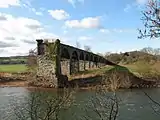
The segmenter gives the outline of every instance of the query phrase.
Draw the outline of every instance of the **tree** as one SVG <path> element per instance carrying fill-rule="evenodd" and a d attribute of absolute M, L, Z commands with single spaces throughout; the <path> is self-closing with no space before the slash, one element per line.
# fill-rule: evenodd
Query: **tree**
<path fill-rule="evenodd" d="M 103 57 L 104 55 L 102 53 L 98 53 L 96 54 Z"/>
<path fill-rule="evenodd" d="M 116 92 L 114 92 L 112 96 L 107 96 L 108 93 L 102 86 L 96 90 L 95 94 L 87 101 L 83 109 L 84 109 L 85 113 L 84 111 L 85 114 L 81 116 L 80 115 L 81 119 L 82 120 L 94 120 L 92 119 L 101 120 L 116 120 L 118 116 L 119 112 L 119 104 L 120 100 L 118 98 L 116 94 Z"/>
<path fill-rule="evenodd" d="M 150 54 L 154 54 L 154 49 L 150 47 L 146 47 L 140 50 L 142 51 L 142 52 Z"/>
<path fill-rule="evenodd" d="M 155 49 L 154 50 L 155 55 L 160 55 L 160 48 L 157 48 Z"/>
<path fill-rule="evenodd" d="M 111 56 L 111 52 L 106 52 L 104 56 L 105 56 L 106 59 L 110 54 Z"/>
<path fill-rule="evenodd" d="M 29 54 L 27 58 L 27 66 L 32 68 L 33 66 L 34 68 L 37 62 L 36 55 L 37 54 L 33 51 L 35 50 L 29 50 Z"/>
<path fill-rule="evenodd" d="M 160 1 L 158 0 L 149 0 L 146 6 L 146 11 L 145 9 L 142 13 L 143 15 L 142 20 L 144 24 L 144 28 L 145 27 L 143 30 L 139 29 L 140 36 L 137 37 L 141 39 L 144 38 L 148 37 L 152 38 L 156 38 L 160 37 L 160 7 L 159 9 L 160 5 Z"/>
<path fill-rule="evenodd" d="M 156 48 L 146 47 L 140 50 L 142 51 L 142 52 L 154 55 L 160 55 L 160 48 Z"/>
<path fill-rule="evenodd" d="M 87 45 L 84 45 L 84 50 L 90 52 L 91 52 L 91 47 Z"/>
<path fill-rule="evenodd" d="M 142 91 L 145 95 L 146 96 L 148 97 L 151 102 L 151 107 L 155 114 L 156 113 L 158 115 L 160 115 L 160 110 L 159 112 L 160 107 L 160 103 L 152 98 L 149 94 L 142 90 Z"/>
<path fill-rule="evenodd" d="M 77 40 L 76 42 L 76 46 L 77 48 L 81 48 L 81 46 L 79 42 Z"/>
<path fill-rule="evenodd" d="M 15 112 L 15 116 L 16 120 L 59 120 L 61 115 L 60 116 L 60 112 L 67 110 L 71 107 L 72 102 L 74 101 L 73 96 L 72 96 L 74 92 L 69 90 L 70 89 L 65 89 L 60 93 L 62 94 L 57 93 L 57 95 L 53 95 L 53 93 L 47 92 L 42 91 L 38 89 L 35 89 L 35 91 L 28 94 L 29 95 L 24 98 L 25 101 L 23 102 L 17 101 L 17 99 L 14 100 L 14 98 L 10 101 L 12 101 L 10 106 L 13 111 L 14 114 Z"/>

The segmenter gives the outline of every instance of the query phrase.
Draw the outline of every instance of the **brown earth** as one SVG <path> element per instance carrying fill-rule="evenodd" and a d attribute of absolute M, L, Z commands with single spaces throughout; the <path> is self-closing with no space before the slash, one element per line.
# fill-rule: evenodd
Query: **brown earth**
<path fill-rule="evenodd" d="M 34 86 L 30 85 L 26 78 L 27 78 L 26 75 L 28 73 L 20 73 L 16 74 L 8 73 L 2 73 L 1 71 L 0 76 L 0 87 L 32 87 Z M 69 86 L 78 86 L 87 89 L 92 88 L 92 89 L 99 84 L 102 79 L 103 76 L 102 75 L 92 74 L 85 74 L 87 75 L 82 75 L 74 76 L 71 81 L 68 82 Z M 152 87 L 156 85 L 157 87 L 156 81 L 147 80 L 145 79 L 139 78 L 128 71 L 125 70 L 117 73 L 119 79 L 119 76 L 124 83 L 125 81 L 127 76 L 129 77 L 132 82 L 131 83 L 130 87 L 137 87 L 139 88 L 147 86 L 152 86 Z M 110 73 L 112 73 L 112 70 L 110 70 L 104 74 L 110 78 L 110 79 L 114 79 L 115 75 L 113 76 L 111 75 L 114 75 Z M 113 70 L 114 72 L 114 69 Z"/>
<path fill-rule="evenodd" d="M 28 82 L 26 81 L 20 81 L 16 80 L 18 81 L 12 81 L 4 82 L 0 82 L 0 87 L 28 87 Z"/>
<path fill-rule="evenodd" d="M 15 74 L 3 72 L 0 72 L 0 87 L 28 87 L 28 83 L 26 79 L 25 80 L 25 76 L 24 73 L 20 74 Z"/>

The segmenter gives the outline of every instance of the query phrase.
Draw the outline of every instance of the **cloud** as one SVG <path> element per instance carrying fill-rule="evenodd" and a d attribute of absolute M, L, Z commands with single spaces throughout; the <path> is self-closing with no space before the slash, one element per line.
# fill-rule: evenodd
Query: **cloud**
<path fill-rule="evenodd" d="M 33 40 L 31 41 L 32 40 L 22 39 L 23 42 L 29 44 L 36 44 L 36 41 Z"/>
<path fill-rule="evenodd" d="M 112 32 L 121 33 L 136 33 L 136 30 L 134 29 L 120 29 L 116 28 L 111 30 Z"/>
<path fill-rule="evenodd" d="M 9 48 L 4 48 L 0 49 L 1 53 L 1 56 L 7 56 L 5 57 L 10 56 L 16 56 L 14 55 L 18 56 L 21 55 L 21 56 L 28 55 L 28 51 L 25 50 L 27 49 L 23 49 L 20 47 L 7 47 Z M 25 47 L 24 46 L 24 48 L 25 48 Z"/>
<path fill-rule="evenodd" d="M 127 31 L 123 29 L 119 29 L 115 28 L 116 29 L 112 29 L 112 32 L 123 33 L 121 32 L 125 32 Z"/>
<path fill-rule="evenodd" d="M 128 12 L 132 7 L 133 6 L 129 4 L 128 3 L 124 9 L 124 12 Z"/>
<path fill-rule="evenodd" d="M 21 5 L 26 8 L 30 11 L 34 13 L 39 16 L 42 16 L 43 14 L 44 13 L 40 12 L 41 11 L 45 11 L 41 8 L 40 9 L 40 11 L 38 11 L 37 9 L 36 11 L 36 9 L 32 7 L 31 3 L 28 1 L 23 1 L 25 2 Z"/>
<path fill-rule="evenodd" d="M 65 26 L 69 27 L 70 28 L 82 28 L 86 29 L 93 28 L 101 28 L 102 26 L 100 24 L 100 17 L 86 17 L 88 18 L 84 18 L 81 20 L 68 20 L 65 22 Z"/>
<path fill-rule="evenodd" d="M 37 15 L 42 16 L 44 14 L 42 12 L 38 11 L 34 8 L 31 8 L 32 12 L 33 12 Z"/>
<path fill-rule="evenodd" d="M 13 37 L 11 37 L 7 36 L 9 37 L 4 37 L 5 40 L 17 40 Z"/>
<path fill-rule="evenodd" d="M 76 5 L 74 4 L 79 3 L 84 3 L 84 0 L 68 0 L 68 1 L 75 9 Z"/>
<path fill-rule="evenodd" d="M 26 27 L 32 30 L 34 30 L 43 29 L 41 25 L 39 24 L 29 24 L 31 25 L 26 25 Z"/>
<path fill-rule="evenodd" d="M 0 53 L 2 53 L 6 50 L 0 48 Z"/>
<path fill-rule="evenodd" d="M 48 10 L 49 13 L 54 19 L 59 20 L 65 20 L 69 18 L 70 16 L 67 12 L 61 9 L 59 10 Z"/>
<path fill-rule="evenodd" d="M 73 7 L 75 7 L 76 0 L 68 0 L 69 3 L 72 4 Z"/>
<path fill-rule="evenodd" d="M 91 40 L 93 38 L 91 37 L 85 36 L 81 36 L 77 39 L 80 40 L 85 40 L 86 41 L 87 40 Z"/>
<path fill-rule="evenodd" d="M 149 0 L 136 0 L 136 3 L 142 5 L 146 4 L 148 1 Z"/>
<path fill-rule="evenodd" d="M 11 36 L 17 36 L 18 34 L 19 38 L 21 36 L 27 36 L 31 34 L 33 34 L 37 32 L 38 32 L 38 29 L 39 31 L 41 27 L 41 23 L 38 21 L 33 19 L 21 17 L 17 17 L 17 18 L 10 15 L 5 15 L 7 16 L 7 20 L 3 22 L 0 22 L 0 28 L 2 35 L 1 33 L 0 38 L 3 37 L 8 37 L 8 35 Z"/>
<path fill-rule="evenodd" d="M 0 8 L 8 8 L 10 6 L 20 6 L 20 0 L 0 0 Z"/>
<path fill-rule="evenodd" d="M 69 31 L 65 30 L 64 29 L 63 34 L 67 34 L 68 32 Z"/>
<path fill-rule="evenodd" d="M 121 28 L 123 29 L 119 28 L 114 28 L 112 29 L 100 29 L 99 32 L 104 33 L 136 33 L 136 30 L 134 29 L 129 29 Z"/>
<path fill-rule="evenodd" d="M 4 21 L 7 20 L 7 17 L 2 14 L 0 14 L 0 21 Z"/>
<path fill-rule="evenodd" d="M 4 21 L 0 21 L 0 48 L 7 49 L 7 53 L 5 49 L 5 52 L 0 56 L 15 55 L 24 54 L 28 52 L 30 49 L 34 49 L 36 46 L 36 39 L 44 39 L 46 38 L 51 39 L 56 38 L 60 38 L 59 36 L 49 32 L 45 31 L 45 28 L 43 24 L 39 21 L 34 19 L 23 17 L 16 17 L 9 14 L 1 13 L 0 12 L 0 16 L 2 14 L 4 15 L 6 19 Z M 30 44 L 31 45 L 26 45 L 26 43 Z"/>
<path fill-rule="evenodd" d="M 12 47 L 16 47 L 17 45 L 13 43 L 9 43 L 1 41 L 0 42 L 0 48 Z"/>
<path fill-rule="evenodd" d="M 127 4 L 124 9 L 124 12 L 129 12 L 129 10 L 133 8 L 137 8 L 141 10 L 143 9 L 141 7 L 146 4 L 148 4 L 146 3 L 150 0 L 136 0 L 130 4 Z"/>
<path fill-rule="evenodd" d="M 110 33 L 110 30 L 106 29 L 100 29 L 100 32 L 103 33 Z"/>

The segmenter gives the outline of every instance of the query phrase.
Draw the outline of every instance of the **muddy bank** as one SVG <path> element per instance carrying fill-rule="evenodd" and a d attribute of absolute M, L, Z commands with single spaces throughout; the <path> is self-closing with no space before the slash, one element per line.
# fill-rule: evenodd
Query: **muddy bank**
<path fill-rule="evenodd" d="M 10 81 L 4 82 L 0 82 L 0 87 L 29 87 L 28 84 L 28 82 L 26 81 L 22 81 L 16 80 L 18 81 Z"/>
<path fill-rule="evenodd" d="M 138 77 L 128 71 L 120 71 L 116 72 L 111 70 L 103 74 L 92 76 L 94 75 L 88 75 L 84 77 L 81 76 L 80 78 L 76 77 L 73 79 L 69 81 L 68 81 L 65 76 L 65 81 L 63 77 L 62 80 L 63 82 L 64 80 L 63 87 L 81 88 L 84 89 L 93 89 L 97 87 L 98 86 L 104 86 L 107 88 L 113 89 L 126 88 L 145 88 L 160 87 L 160 83 L 159 80 L 153 78 L 147 79 Z M 49 88 L 53 88 L 50 86 L 44 86 L 46 85 L 40 86 L 38 84 L 38 86 L 31 84 L 30 83 L 31 80 L 27 80 L 27 73 L 20 73 L 16 74 L 6 73 L 0 73 L 0 87 L 7 87 L 5 86 L 12 87 L 36 87 Z"/>
<path fill-rule="evenodd" d="M 3 73 L 5 72 L 2 73 L 1 71 L 0 76 L 0 87 L 8 87 L 6 86 L 11 87 L 27 87 L 28 85 L 28 81 L 26 79 L 26 74 L 28 73 Z"/>

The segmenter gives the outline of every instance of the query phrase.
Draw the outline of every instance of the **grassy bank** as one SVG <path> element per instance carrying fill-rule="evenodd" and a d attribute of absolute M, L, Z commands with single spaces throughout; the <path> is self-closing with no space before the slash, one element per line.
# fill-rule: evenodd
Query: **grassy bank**
<path fill-rule="evenodd" d="M 23 72 L 27 71 L 27 66 L 24 64 L 16 64 L 12 65 L 0 65 L 0 72 L 14 73 Z"/>
<path fill-rule="evenodd" d="M 116 70 L 116 71 L 121 73 L 126 72 L 133 74 L 138 77 L 143 78 L 147 78 L 145 79 L 149 78 L 152 79 L 152 78 L 156 79 L 154 78 L 158 79 L 159 78 L 155 78 L 160 76 L 160 62 L 152 63 L 148 63 L 143 61 L 139 61 L 137 62 L 136 62 L 132 64 L 127 64 L 125 65 L 121 64 L 114 66 L 106 66 L 102 68 L 98 69 L 89 70 L 85 71 L 82 71 L 74 75 L 71 75 L 69 78 L 69 80 L 75 79 L 88 77 L 92 77 L 98 75 L 106 74 L 108 72 Z"/>
<path fill-rule="evenodd" d="M 139 84 L 152 85 L 153 83 L 147 81 L 156 81 L 160 80 L 160 62 L 152 63 L 147 63 L 142 61 L 138 61 L 133 64 L 121 65 L 108 66 L 108 65 L 104 67 L 80 72 L 76 74 L 69 76 L 69 82 L 71 82 L 71 84 L 73 80 L 73 84 L 80 83 L 83 87 L 83 85 L 87 84 L 94 83 L 94 85 L 98 85 L 100 82 L 97 81 L 103 81 L 104 78 L 107 83 L 107 85 L 111 85 L 113 89 L 116 89 L 122 86 L 124 86 L 124 88 L 128 88 L 126 87 L 130 86 Z M 18 64 L 16 65 L 0 65 L 0 72 L 13 73 L 21 72 L 25 72 L 27 71 L 27 67 L 26 65 Z M 25 79 L 25 75 L 21 77 L 23 81 Z M 19 76 L 16 76 L 17 78 L 21 76 L 20 74 L 16 74 Z M 32 78 L 29 78 L 29 80 L 32 80 Z M 7 74 L 5 74 L 8 76 L 11 76 Z"/>
<path fill-rule="evenodd" d="M 105 73 L 105 72 L 110 70 L 112 69 L 116 69 L 118 71 L 129 71 L 134 74 L 139 76 L 143 75 L 152 74 L 160 74 L 160 60 L 159 62 L 151 63 L 147 63 L 143 61 L 140 61 L 136 62 L 132 64 L 128 64 L 124 65 L 122 64 L 115 66 L 110 66 L 108 65 L 102 68 L 95 69 L 83 71 L 81 71 L 78 73 L 71 76 L 69 77 L 71 78 L 83 76 L 98 75 Z M 13 65 L 0 65 L 0 72 L 16 73 L 19 72 L 26 72 L 27 70 L 27 66 L 24 64 L 15 64 Z"/>

